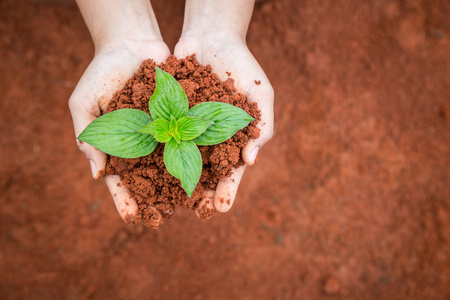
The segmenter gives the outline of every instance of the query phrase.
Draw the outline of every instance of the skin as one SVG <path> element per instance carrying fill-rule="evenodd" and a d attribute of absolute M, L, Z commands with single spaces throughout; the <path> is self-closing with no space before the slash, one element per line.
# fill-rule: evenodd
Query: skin
<path fill-rule="evenodd" d="M 77 137 L 91 121 L 100 116 L 107 106 L 115 91 L 123 87 L 125 83 L 138 69 L 143 60 L 151 58 L 158 63 L 165 61 L 171 52 L 163 41 L 150 2 L 146 0 L 78 0 L 77 3 L 92 37 L 95 47 L 95 56 L 80 80 L 69 100 L 69 105 Z M 273 105 L 274 95 L 273 90 L 265 74 L 246 46 L 245 38 L 255 1 L 230 0 L 226 1 L 200 0 L 187 0 L 186 4 L 185 17 L 182 34 L 174 52 L 176 57 L 182 58 L 195 53 L 200 64 L 209 64 L 221 80 L 227 80 L 229 71 L 238 91 L 246 95 L 250 102 L 257 102 L 262 114 L 261 121 L 258 125 L 261 130 L 260 138 L 251 141 L 243 150 L 243 159 L 246 165 L 254 165 L 259 149 L 273 136 Z M 220 212 L 227 212 L 234 202 L 238 188 L 246 166 L 235 169 L 231 177 L 220 180 L 216 191 L 206 191 L 198 207 L 205 205 Z M 117 209 L 123 220 L 131 221 L 138 211 L 136 203 L 131 197 L 128 190 L 122 185 L 118 186 L 120 179 L 118 175 L 107 175 L 104 180 L 113 197 Z M 107 155 L 85 143 L 77 141 L 78 146 L 90 162 L 93 178 L 100 178 L 106 164 Z M 261 81 L 260 85 L 255 85 L 255 80 Z"/>

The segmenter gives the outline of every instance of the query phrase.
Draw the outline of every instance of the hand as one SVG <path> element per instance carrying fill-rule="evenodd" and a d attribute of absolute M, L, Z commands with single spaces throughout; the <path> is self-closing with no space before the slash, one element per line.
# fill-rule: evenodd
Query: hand
<path fill-rule="evenodd" d="M 116 40 L 103 45 L 97 50 L 94 58 L 81 78 L 69 100 L 69 105 L 73 120 L 76 138 L 85 129 L 87 125 L 102 114 L 106 109 L 110 100 L 115 92 L 124 86 L 125 82 L 134 74 L 145 59 L 151 58 L 158 63 L 165 61 L 170 54 L 168 47 L 161 39 L 146 41 L 138 41 Z M 134 199 L 130 196 L 129 191 L 122 183 L 119 187 L 120 175 L 108 175 L 103 178 L 113 198 L 117 209 L 121 217 L 128 223 L 135 223 L 138 207 Z M 86 143 L 82 143 L 77 140 L 78 147 L 86 156 L 90 163 L 93 177 L 97 179 L 103 177 L 107 155 Z"/>
<path fill-rule="evenodd" d="M 110 100 L 115 92 L 124 86 L 125 82 L 134 74 L 145 59 L 151 58 L 157 63 L 164 62 L 171 53 L 163 41 L 159 29 L 150 1 L 146 0 L 95 0 L 76 0 L 93 40 L 95 47 L 95 56 L 80 80 L 69 100 L 69 105 L 73 120 L 76 138 L 86 128 L 88 124 L 101 115 L 106 109 Z M 119 185 L 120 175 L 109 176 L 103 178 L 106 183 L 114 200 L 117 209 L 121 217 L 128 223 L 134 223 L 138 221 L 138 207 L 135 201 L 123 184 Z M 86 156 L 90 163 L 93 177 L 98 179 L 103 177 L 107 156 L 106 154 L 85 143 L 76 140 L 79 148 Z"/>
<path fill-rule="evenodd" d="M 206 191 L 196 209 L 197 216 L 205 218 L 201 212 L 204 206 L 210 209 L 214 209 L 220 212 L 226 212 L 230 209 L 234 202 L 240 181 L 247 165 L 254 165 L 259 149 L 270 140 L 273 134 L 273 111 L 274 93 L 271 84 L 263 71 L 248 49 L 243 39 L 237 35 L 212 33 L 208 34 L 191 32 L 183 34 L 175 48 L 175 57 L 180 58 L 195 54 L 200 64 L 205 65 L 210 64 L 213 72 L 217 74 L 222 81 L 228 78 L 227 72 L 231 73 L 230 77 L 234 79 L 237 91 L 247 96 L 249 102 L 258 102 L 258 107 L 261 111 L 261 121 L 257 124 L 261 131 L 259 138 L 249 141 L 248 145 L 243 149 L 242 154 L 245 165 L 233 170 L 231 177 L 227 177 L 220 180 L 215 191 Z M 260 81 L 259 86 L 254 81 Z"/>

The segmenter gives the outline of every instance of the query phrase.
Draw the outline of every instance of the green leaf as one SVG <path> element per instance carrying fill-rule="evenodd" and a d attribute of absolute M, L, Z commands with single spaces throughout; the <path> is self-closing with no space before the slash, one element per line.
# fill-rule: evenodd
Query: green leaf
<path fill-rule="evenodd" d="M 154 92 L 149 101 L 149 109 L 152 116 L 155 119 L 163 118 L 169 121 L 172 114 L 177 120 L 178 119 L 187 114 L 189 107 L 188 99 L 184 91 L 177 81 L 168 73 L 163 71 L 156 66 L 156 87 Z"/>
<path fill-rule="evenodd" d="M 151 135 L 139 133 L 138 130 L 150 122 L 152 117 L 146 113 L 136 109 L 120 109 L 104 115 L 91 122 L 81 134 L 78 138 L 80 141 L 85 142 L 93 146 L 99 150 L 111 155 L 124 158 L 135 158 L 145 156 L 153 152 L 158 144 L 156 140 Z"/>
<path fill-rule="evenodd" d="M 177 131 L 178 126 L 177 121 L 174 116 L 171 115 L 170 117 L 169 126 L 170 132 L 173 133 L 176 131 Z"/>
<path fill-rule="evenodd" d="M 213 121 L 201 118 L 185 116 L 181 118 L 177 121 L 178 123 L 178 131 L 180 134 L 182 140 L 191 140 L 197 137 L 207 130 L 208 127 L 214 123 Z"/>
<path fill-rule="evenodd" d="M 150 123 L 138 130 L 141 133 L 147 134 L 151 134 L 158 142 L 163 143 L 169 141 L 172 137 L 170 133 L 169 124 L 170 123 L 166 120 L 161 118 Z"/>
<path fill-rule="evenodd" d="M 178 131 L 174 131 L 176 132 L 172 133 L 172 137 L 174 138 L 177 143 L 180 143 L 181 139 L 180 133 Z"/>
<path fill-rule="evenodd" d="M 191 108 L 188 113 L 188 116 L 198 117 L 205 119 L 211 120 L 215 123 L 208 127 L 206 131 L 194 140 L 197 145 L 211 145 L 218 144 L 225 141 L 230 138 L 239 130 L 246 127 L 254 118 L 252 117 L 243 110 L 230 104 L 219 102 L 203 102 Z"/>
<path fill-rule="evenodd" d="M 183 188 L 190 198 L 198 182 L 202 171 L 202 158 L 199 150 L 194 141 L 182 141 L 178 144 L 173 138 L 165 144 L 164 157 L 164 163 L 169 173 L 180 180 Z"/>
<path fill-rule="evenodd" d="M 177 142 L 178 143 L 180 143 L 181 137 L 178 131 L 178 126 L 177 121 L 171 114 L 171 120 L 170 118 L 169 125 L 170 133 L 172 136 Z"/>

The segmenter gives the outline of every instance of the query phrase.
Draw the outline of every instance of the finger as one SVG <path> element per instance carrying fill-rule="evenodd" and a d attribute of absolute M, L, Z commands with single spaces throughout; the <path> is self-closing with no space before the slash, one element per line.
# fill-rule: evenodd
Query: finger
<path fill-rule="evenodd" d="M 233 169 L 233 174 L 229 177 L 222 178 L 219 182 L 217 186 L 214 198 L 214 205 L 217 211 L 223 213 L 228 211 L 232 206 L 235 200 L 239 185 L 244 172 L 246 167 L 246 164 L 236 169 Z"/>
<path fill-rule="evenodd" d="M 125 222 L 130 224 L 134 224 L 140 221 L 138 215 L 138 206 L 134 199 L 131 196 L 128 189 L 121 183 L 119 175 L 108 175 L 103 178 L 111 194 L 115 204 L 116 208 L 119 213 L 121 217 Z"/>
<path fill-rule="evenodd" d="M 202 199 L 197 206 L 195 210 L 195 212 L 198 218 L 202 220 L 206 220 L 209 219 L 215 214 L 216 210 L 214 206 L 214 199 L 215 191 L 205 191 L 202 197 Z"/>
<path fill-rule="evenodd" d="M 105 168 L 107 159 L 107 155 L 90 145 L 82 142 L 77 139 L 77 146 L 78 144 L 80 150 L 84 153 L 89 162 L 91 170 L 92 177 L 95 179 L 102 179 L 103 176 L 105 172 Z"/>
<path fill-rule="evenodd" d="M 164 222 L 164 218 L 162 213 L 154 206 L 150 206 L 145 209 L 145 210 L 142 217 L 142 221 L 145 226 L 154 229 L 158 229 Z"/>

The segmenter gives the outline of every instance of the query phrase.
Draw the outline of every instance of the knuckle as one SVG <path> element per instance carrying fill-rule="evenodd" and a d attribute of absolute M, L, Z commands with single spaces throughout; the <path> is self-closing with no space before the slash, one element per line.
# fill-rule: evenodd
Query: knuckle
<path fill-rule="evenodd" d="M 78 114 L 82 112 L 87 114 L 92 115 L 97 117 L 101 115 L 101 111 L 98 102 L 96 101 L 86 100 L 90 98 L 86 97 L 81 97 L 74 92 L 70 98 L 69 99 L 68 104 L 70 111 L 72 115 Z"/>
<path fill-rule="evenodd" d="M 84 101 L 80 101 L 79 97 L 70 96 L 68 103 L 69 107 L 70 110 L 73 115 L 87 110 L 88 107 L 82 102 Z"/>

